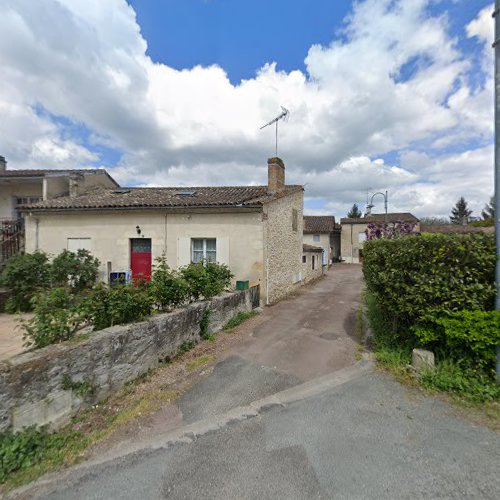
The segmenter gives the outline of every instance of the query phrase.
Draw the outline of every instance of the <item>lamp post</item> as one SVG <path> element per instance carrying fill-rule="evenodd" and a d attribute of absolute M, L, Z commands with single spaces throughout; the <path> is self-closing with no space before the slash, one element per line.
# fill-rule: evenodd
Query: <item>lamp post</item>
<path fill-rule="evenodd" d="M 367 206 L 367 215 L 371 214 L 371 210 L 374 206 L 373 204 L 373 200 L 375 196 L 380 195 L 384 198 L 385 216 L 385 222 L 387 225 L 388 219 L 388 193 L 386 190 L 385 194 L 382 192 L 378 192 L 372 195 L 370 202 Z"/>
<path fill-rule="evenodd" d="M 495 83 L 495 184 L 495 228 L 496 250 L 496 272 L 495 276 L 496 286 L 496 292 L 495 309 L 500 312 L 500 0 L 495 0 L 495 10 L 493 14 L 495 22 L 495 39 L 493 46 L 495 53 L 495 71 L 494 75 Z M 500 346 L 497 346 L 497 353 L 496 372 L 497 382 L 500 382 Z"/>

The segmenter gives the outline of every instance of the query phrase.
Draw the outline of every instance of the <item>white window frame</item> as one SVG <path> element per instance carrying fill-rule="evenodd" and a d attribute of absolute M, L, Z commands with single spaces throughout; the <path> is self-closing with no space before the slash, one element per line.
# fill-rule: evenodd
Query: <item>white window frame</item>
<path fill-rule="evenodd" d="M 314 234 L 313 237 L 313 241 L 316 242 L 320 242 L 321 238 L 320 234 Z"/>
<path fill-rule="evenodd" d="M 191 238 L 191 262 L 193 263 L 195 262 L 194 257 L 194 253 L 195 251 L 194 246 L 194 242 L 197 241 L 202 241 L 203 243 L 203 253 L 202 262 L 206 262 L 208 260 L 207 257 L 207 241 L 214 241 L 215 243 L 215 259 L 210 261 L 213 262 L 217 262 L 217 239 L 215 238 Z M 209 250 L 209 252 L 214 252 L 211 250 Z"/>
<path fill-rule="evenodd" d="M 67 248 L 69 251 L 76 252 L 81 249 L 85 249 L 86 250 L 91 251 L 92 246 L 92 239 L 89 237 L 68 237 L 67 240 Z M 70 248 L 70 241 L 76 243 L 76 245 L 73 245 L 73 248 Z M 83 241 L 84 242 L 86 243 L 82 245 Z"/>

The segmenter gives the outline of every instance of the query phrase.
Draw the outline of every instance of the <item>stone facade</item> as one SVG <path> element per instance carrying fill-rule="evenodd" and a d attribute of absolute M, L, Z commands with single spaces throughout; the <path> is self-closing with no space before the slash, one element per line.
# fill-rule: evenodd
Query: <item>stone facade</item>
<path fill-rule="evenodd" d="M 319 278 L 323 275 L 323 270 L 322 261 L 323 251 L 321 247 L 316 250 L 310 249 L 304 249 L 302 259 L 302 268 L 303 282 L 308 283 L 315 280 Z M 308 245 L 304 245 L 305 248 Z"/>
<path fill-rule="evenodd" d="M 245 291 L 224 294 L 209 301 L 196 303 L 170 313 L 158 314 L 145 321 L 127 325 L 111 327 L 92 334 L 88 339 L 78 342 L 68 342 L 21 354 L 0 363 L 0 432 L 10 429 L 17 430 L 27 426 L 50 424 L 56 428 L 69 420 L 80 408 L 94 404 L 107 398 L 125 384 L 176 354 L 179 348 L 185 341 L 200 341 L 200 322 L 206 310 L 210 309 L 209 333 L 220 330 L 227 321 L 240 311 L 249 311 L 259 305 L 259 286 Z M 82 386 L 87 389 L 83 396 Z"/>
<path fill-rule="evenodd" d="M 266 303 L 275 303 L 290 293 L 302 283 L 302 264 L 303 212 L 303 191 L 298 191 L 266 204 L 263 209 L 264 228 L 264 264 L 265 272 L 264 276 Z"/>

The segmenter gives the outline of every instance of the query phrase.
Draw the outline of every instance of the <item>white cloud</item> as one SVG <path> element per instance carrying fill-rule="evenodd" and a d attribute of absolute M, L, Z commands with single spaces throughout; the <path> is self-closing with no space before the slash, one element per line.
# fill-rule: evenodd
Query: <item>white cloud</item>
<path fill-rule="evenodd" d="M 123 0 L 16 0 L 0 0 L 3 17 L 0 57 L 2 72 L 0 79 L 0 151 L 13 166 L 81 166 L 97 160 L 95 154 L 75 137 L 67 137 L 50 116 L 61 115 L 90 128 L 92 142 L 123 150 L 124 156 L 112 174 L 122 181 L 152 185 L 264 183 L 266 179 L 266 157 L 273 154 L 274 130 L 258 128 L 285 106 L 292 111 L 291 121 L 280 128 L 280 152 L 287 164 L 288 179 L 306 185 L 308 197 L 325 200 L 326 208 L 342 213 L 355 201 L 363 203 L 366 188 L 389 189 L 396 208 L 432 214 L 441 203 L 453 204 L 460 189 L 480 207 L 490 194 L 491 112 L 492 80 L 487 74 L 491 65 L 491 8 L 485 9 L 463 29 L 468 37 L 483 45 L 484 85 L 475 88 L 470 82 L 471 64 L 450 33 L 446 16 L 428 17 L 429 0 L 368 0 L 356 3 L 340 34 L 327 46 L 312 46 L 305 60 L 307 71 L 278 72 L 273 61 L 259 69 L 255 77 L 233 86 L 222 67 L 195 67 L 180 71 L 155 62 L 146 55 L 147 42 L 142 36 L 133 9 Z M 379 158 L 392 151 L 403 151 L 400 165 L 388 165 Z M 470 151 L 453 155 L 440 153 L 441 148 L 453 148 L 470 142 Z M 415 144 L 428 144 L 425 156 L 417 152 Z M 464 168 L 463 177 L 454 174 L 458 161 Z M 52 115 L 36 114 L 36 106 L 41 106 Z"/>

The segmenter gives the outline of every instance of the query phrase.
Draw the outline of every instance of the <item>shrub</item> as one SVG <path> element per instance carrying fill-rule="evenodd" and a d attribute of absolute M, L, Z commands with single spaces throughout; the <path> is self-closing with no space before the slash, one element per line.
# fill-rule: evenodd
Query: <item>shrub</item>
<path fill-rule="evenodd" d="M 92 256 L 88 250 L 80 249 L 75 253 L 64 249 L 59 255 L 54 258 L 50 270 L 51 283 L 57 287 L 68 286 L 75 292 L 79 292 L 92 287 L 96 283 L 100 262 L 97 258 Z"/>
<path fill-rule="evenodd" d="M 119 324 L 124 324 L 142 320 L 152 313 L 154 300 L 150 293 L 147 285 L 138 286 L 128 285 L 124 285 L 114 286 L 111 288 L 103 284 L 98 284 L 85 299 L 82 306 L 82 311 L 86 320 L 94 326 L 94 330 L 100 330 L 107 327 Z"/>
<path fill-rule="evenodd" d="M 462 311 L 454 313 L 427 315 L 426 323 L 415 328 L 415 333 L 422 345 L 438 351 L 443 355 L 465 365 L 469 368 L 489 375 L 494 368 L 496 359 L 496 346 L 500 344 L 500 311 Z"/>
<path fill-rule="evenodd" d="M 241 311 L 236 314 L 224 325 L 224 329 L 227 330 L 232 329 L 236 327 L 247 320 L 257 315 L 258 313 L 257 312 L 252 310 L 253 311 Z"/>
<path fill-rule="evenodd" d="M 393 240 L 385 239 L 367 241 L 364 246 L 364 274 L 367 286 L 392 324 L 392 330 L 402 332 L 421 321 L 429 313 L 445 311 L 474 310 L 492 310 L 495 290 L 494 279 L 495 255 L 493 235 L 417 235 Z"/>
<path fill-rule="evenodd" d="M 201 298 L 209 299 L 221 293 L 230 283 L 232 275 L 229 269 L 226 265 L 208 262 L 204 263 L 201 262 L 196 264 L 192 263 L 184 267 L 180 270 L 182 276 L 189 286 L 190 294 L 192 300 L 198 300 Z"/>
<path fill-rule="evenodd" d="M 151 293 L 156 306 L 160 309 L 172 308 L 184 304 L 188 299 L 190 295 L 189 283 L 187 282 L 178 271 L 171 270 L 167 264 L 165 257 L 159 257 L 152 274 L 151 287 Z"/>
<path fill-rule="evenodd" d="M 47 255 L 42 252 L 38 252 L 31 254 L 19 254 L 9 259 L 1 275 L 1 283 L 10 290 L 11 294 L 7 302 L 6 307 L 7 312 L 13 313 L 30 311 L 32 307 L 31 302 L 32 297 L 39 291 L 45 289 L 49 286 L 49 279 L 50 267 Z"/>
<path fill-rule="evenodd" d="M 83 323 L 83 317 L 80 310 L 77 297 L 69 293 L 68 289 L 62 288 L 56 288 L 46 292 L 41 292 L 35 296 L 32 300 L 34 315 L 30 320 L 22 321 L 22 326 L 25 332 L 25 338 L 27 341 L 27 345 L 33 345 L 38 348 L 52 344 L 61 342 L 70 339 Z"/>

